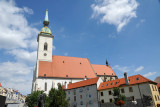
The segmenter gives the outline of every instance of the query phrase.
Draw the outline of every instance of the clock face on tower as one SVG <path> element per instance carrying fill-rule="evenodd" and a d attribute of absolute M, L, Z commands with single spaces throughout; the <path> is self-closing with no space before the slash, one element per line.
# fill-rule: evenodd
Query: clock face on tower
<path fill-rule="evenodd" d="M 44 56 L 47 56 L 46 52 L 45 54 L 44 52 Z"/>

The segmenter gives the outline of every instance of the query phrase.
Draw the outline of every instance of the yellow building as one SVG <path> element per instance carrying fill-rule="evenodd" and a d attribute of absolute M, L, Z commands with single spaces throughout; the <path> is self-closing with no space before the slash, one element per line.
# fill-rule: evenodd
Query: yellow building
<path fill-rule="evenodd" d="M 142 103 L 142 105 L 150 105 L 148 104 L 149 102 L 152 106 L 157 107 L 160 102 L 160 97 L 157 86 L 157 83 L 144 77 L 140 75 L 138 75 L 130 76 L 129 79 L 125 73 L 125 78 L 118 79 L 101 83 L 98 89 L 99 101 L 100 99 L 101 103 L 112 103 L 114 102 L 114 98 L 112 94 L 113 92 L 113 88 L 115 87 L 119 87 L 120 89 L 121 94 L 127 96 L 125 97 L 131 101 L 136 101 L 138 103 Z M 152 98 L 152 102 L 147 101 L 146 98 L 148 98 L 150 97 Z"/>
<path fill-rule="evenodd" d="M 5 88 L 1 87 L 0 88 L 0 95 L 2 96 L 6 96 L 6 94 L 7 92 Z"/>

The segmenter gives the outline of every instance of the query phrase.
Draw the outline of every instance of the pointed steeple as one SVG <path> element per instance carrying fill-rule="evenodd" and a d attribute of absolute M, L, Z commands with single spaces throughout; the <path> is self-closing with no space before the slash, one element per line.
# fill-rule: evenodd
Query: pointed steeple
<path fill-rule="evenodd" d="M 41 30 L 40 34 L 52 35 L 51 31 L 48 26 L 49 26 L 48 12 L 48 8 L 46 11 L 45 18 L 43 22 L 44 26 Z"/>
<path fill-rule="evenodd" d="M 46 11 L 45 18 L 44 23 L 43 21 L 44 26 L 47 26 L 47 28 L 49 24 L 48 13 L 48 8 Z"/>

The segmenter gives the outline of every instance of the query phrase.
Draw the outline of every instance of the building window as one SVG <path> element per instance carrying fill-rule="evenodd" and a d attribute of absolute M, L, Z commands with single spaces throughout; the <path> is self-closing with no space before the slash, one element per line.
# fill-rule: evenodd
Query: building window
<path fill-rule="evenodd" d="M 110 103 L 112 103 L 112 99 L 108 99 L 110 100 Z"/>
<path fill-rule="evenodd" d="M 68 97 L 68 101 L 70 101 L 70 97 Z"/>
<path fill-rule="evenodd" d="M 154 92 L 154 86 L 152 84 L 152 89 Z"/>
<path fill-rule="evenodd" d="M 124 88 L 122 88 L 121 91 L 121 93 L 125 93 Z"/>
<path fill-rule="evenodd" d="M 117 83 L 118 82 L 115 82 L 115 86 Z"/>
<path fill-rule="evenodd" d="M 105 85 L 108 86 L 108 84 Z"/>
<path fill-rule="evenodd" d="M 155 91 L 157 91 L 156 85 L 155 87 Z"/>
<path fill-rule="evenodd" d="M 74 101 L 76 101 L 76 96 L 74 96 Z"/>
<path fill-rule="evenodd" d="M 89 90 L 89 87 L 87 87 L 87 90 Z"/>
<path fill-rule="evenodd" d="M 101 86 L 104 87 L 104 84 Z"/>
<path fill-rule="evenodd" d="M 82 95 L 80 95 L 80 99 L 82 99 Z"/>
<path fill-rule="evenodd" d="M 70 91 L 68 91 L 68 94 L 70 94 Z"/>
<path fill-rule="evenodd" d="M 160 100 L 159 95 L 157 95 L 157 99 Z"/>
<path fill-rule="evenodd" d="M 89 98 L 91 98 L 91 94 L 89 94 Z"/>
<path fill-rule="evenodd" d="M 136 80 L 139 80 L 139 77 L 137 77 Z"/>
<path fill-rule="evenodd" d="M 104 100 L 102 98 L 101 103 L 104 103 Z"/>
<path fill-rule="evenodd" d="M 155 99 L 157 102 L 157 98 L 155 94 Z"/>
<path fill-rule="evenodd" d="M 74 95 L 76 95 L 76 90 L 74 90 Z"/>
<path fill-rule="evenodd" d="M 113 84 L 112 82 L 111 85 Z"/>
<path fill-rule="evenodd" d="M 133 88 L 131 87 L 129 87 L 129 92 L 133 92 Z"/>
<path fill-rule="evenodd" d="M 45 91 L 47 91 L 47 82 L 45 82 Z"/>
<path fill-rule="evenodd" d="M 44 50 L 47 51 L 48 45 L 45 41 L 44 46 Z"/>
<path fill-rule="evenodd" d="M 103 92 L 101 92 L 101 96 L 103 96 Z"/>
<path fill-rule="evenodd" d="M 111 95 L 113 93 L 110 91 L 108 91 L 109 95 Z"/>
<path fill-rule="evenodd" d="M 83 101 L 82 100 L 80 104 L 83 105 Z"/>
<path fill-rule="evenodd" d="M 79 92 L 83 92 L 83 89 L 81 88 L 80 87 Z"/>

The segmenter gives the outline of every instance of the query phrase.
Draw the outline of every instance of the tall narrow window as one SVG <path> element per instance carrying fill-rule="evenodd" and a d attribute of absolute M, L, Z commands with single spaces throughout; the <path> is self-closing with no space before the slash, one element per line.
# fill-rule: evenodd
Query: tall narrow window
<path fill-rule="evenodd" d="M 47 91 L 47 82 L 45 82 L 45 91 Z"/>
<path fill-rule="evenodd" d="M 129 87 L 129 92 L 133 92 L 133 88 L 131 87 Z"/>
<path fill-rule="evenodd" d="M 74 96 L 74 101 L 76 101 L 76 96 Z"/>
<path fill-rule="evenodd" d="M 121 93 L 125 93 L 124 88 L 122 88 L 121 91 Z"/>
<path fill-rule="evenodd" d="M 46 50 L 47 52 L 48 45 L 45 41 L 44 46 L 44 50 Z"/>
<path fill-rule="evenodd" d="M 101 92 L 101 96 L 103 96 L 103 92 Z"/>

